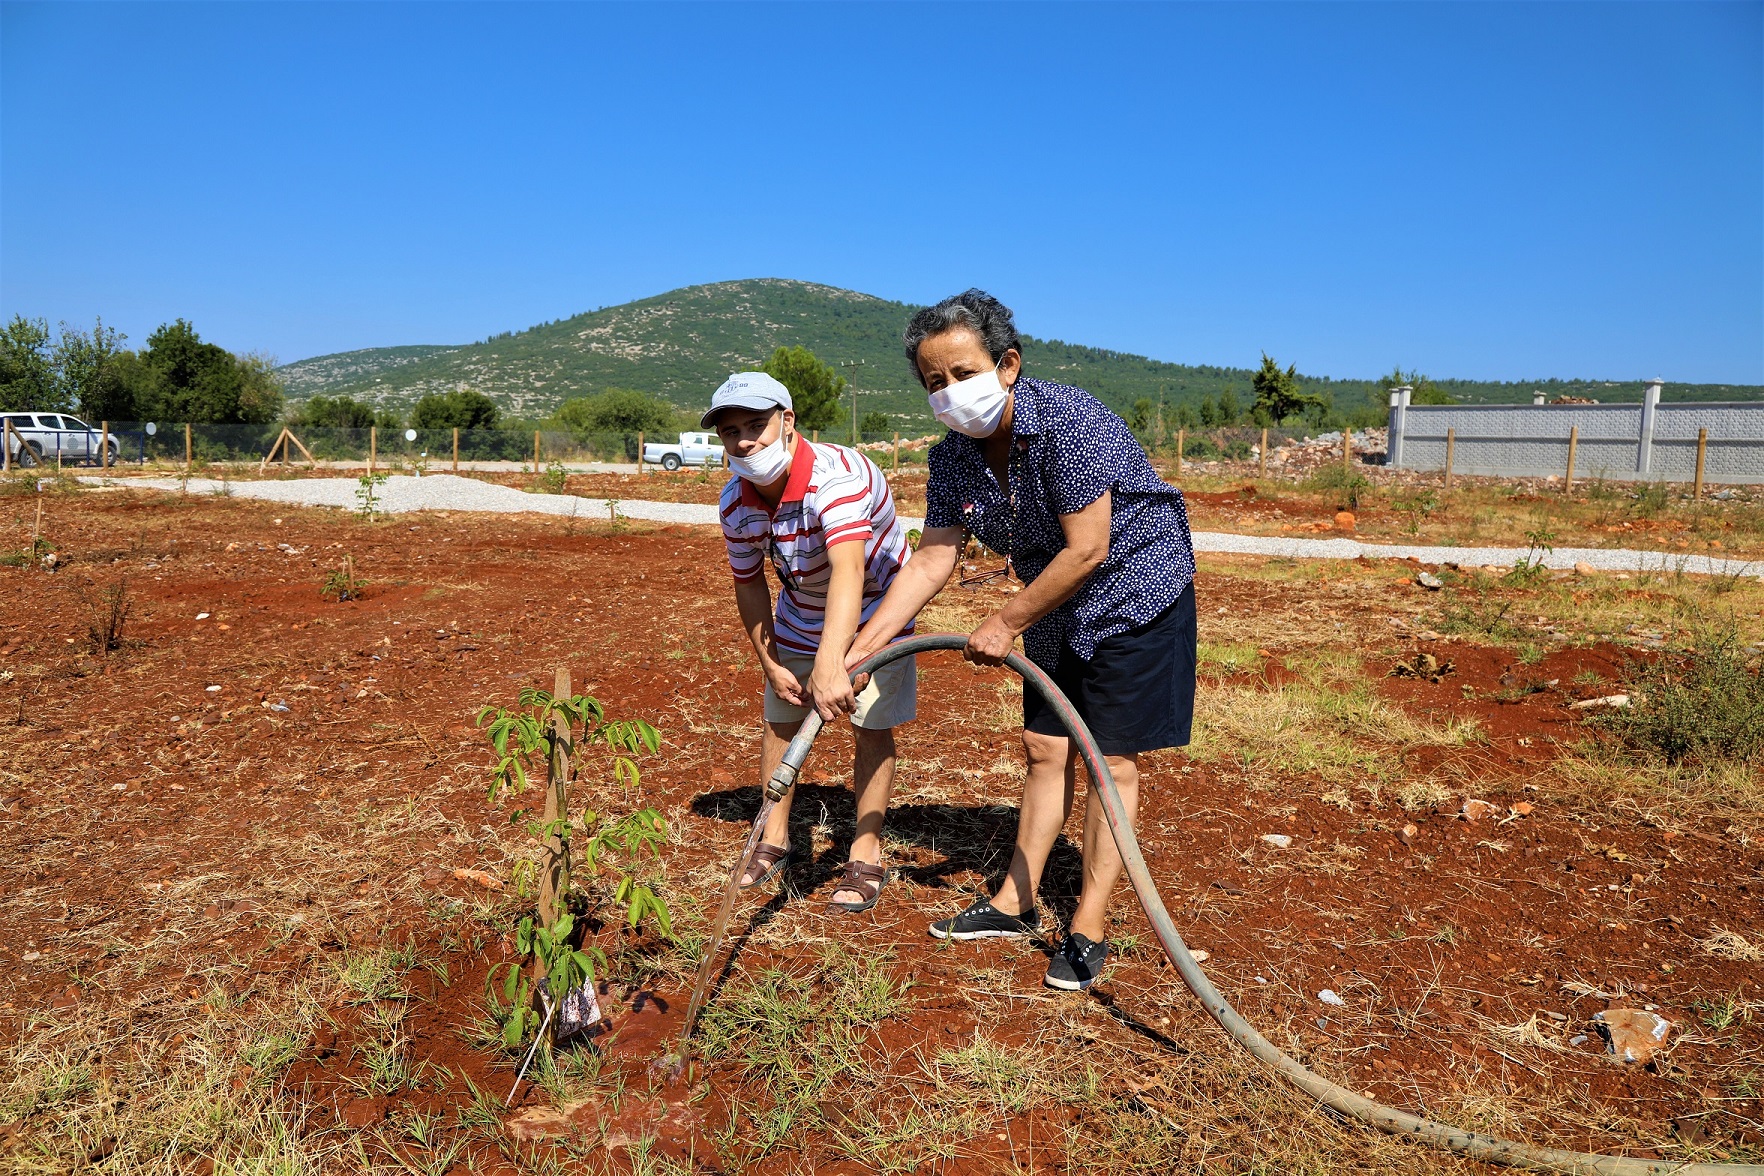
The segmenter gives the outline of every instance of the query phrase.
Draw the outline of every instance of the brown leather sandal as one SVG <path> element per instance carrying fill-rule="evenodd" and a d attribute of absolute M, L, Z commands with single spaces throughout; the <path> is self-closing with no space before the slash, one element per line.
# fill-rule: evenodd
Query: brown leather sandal
<path fill-rule="evenodd" d="M 770 880 L 786 866 L 793 855 L 792 849 L 788 846 L 781 847 L 761 841 L 755 848 L 742 871 L 744 875 L 751 877 L 751 881 L 741 883 L 741 889 L 756 887 Z"/>
<path fill-rule="evenodd" d="M 879 902 L 880 893 L 889 879 L 889 871 L 882 866 L 854 860 L 846 864 L 834 893 L 847 890 L 864 895 L 866 899 L 856 903 L 830 900 L 829 907 L 849 913 L 861 913 L 871 909 Z"/>

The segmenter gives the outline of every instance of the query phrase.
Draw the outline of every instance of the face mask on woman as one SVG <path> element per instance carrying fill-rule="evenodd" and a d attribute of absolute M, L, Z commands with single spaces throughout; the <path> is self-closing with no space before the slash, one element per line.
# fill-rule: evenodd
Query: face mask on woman
<path fill-rule="evenodd" d="M 741 457 L 730 453 L 728 459 L 730 469 L 739 476 L 757 485 L 769 485 L 785 475 L 792 459 L 787 449 L 785 432 L 781 429 L 778 439 L 747 457 Z"/>
<path fill-rule="evenodd" d="M 988 437 L 998 428 L 1009 393 L 1001 384 L 996 364 L 994 369 L 958 381 L 929 396 L 929 404 L 937 419 L 951 429 L 977 439 Z"/>

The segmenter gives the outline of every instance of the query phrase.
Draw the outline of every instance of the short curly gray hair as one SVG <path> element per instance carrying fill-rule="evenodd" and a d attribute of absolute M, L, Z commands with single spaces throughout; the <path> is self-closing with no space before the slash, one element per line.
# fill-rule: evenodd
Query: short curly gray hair
<path fill-rule="evenodd" d="M 1008 350 L 1016 349 L 1021 356 L 1022 348 L 1012 311 L 993 296 L 976 287 L 916 312 L 907 325 L 903 338 L 904 349 L 915 378 L 923 385 L 923 377 L 917 365 L 917 354 L 924 340 L 958 329 L 971 330 L 977 335 L 995 363 L 1000 362 Z"/>

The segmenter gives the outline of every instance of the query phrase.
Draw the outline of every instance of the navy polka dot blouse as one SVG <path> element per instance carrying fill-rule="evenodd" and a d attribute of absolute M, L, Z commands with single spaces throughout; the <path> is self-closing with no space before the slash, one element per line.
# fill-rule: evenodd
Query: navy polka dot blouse
<path fill-rule="evenodd" d="M 1088 661 L 1102 639 L 1149 622 L 1175 602 L 1196 575 L 1189 525 L 1182 493 L 1161 480 L 1122 419 L 1083 389 L 1021 376 L 1015 384 L 1008 496 L 986 463 L 980 441 L 953 431 L 929 451 L 926 528 L 966 528 L 991 550 L 1010 555 L 1017 574 L 1026 584 L 1043 572 L 1066 542 L 1058 517 L 1087 507 L 1107 491 L 1113 491 L 1109 552 L 1105 560 L 1072 597 L 1025 632 L 1025 649 L 1032 662 L 1053 673 L 1063 644 Z"/>

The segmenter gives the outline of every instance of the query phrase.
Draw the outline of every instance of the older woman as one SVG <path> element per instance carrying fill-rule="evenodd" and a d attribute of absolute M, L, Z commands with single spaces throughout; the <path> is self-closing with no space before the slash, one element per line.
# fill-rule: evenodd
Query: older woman
<path fill-rule="evenodd" d="M 979 664 L 999 664 L 1021 635 L 1028 657 L 1054 677 L 1096 736 L 1130 816 L 1137 810 L 1139 753 L 1188 744 L 1191 729 L 1196 663 L 1195 569 L 1182 493 L 1161 480 L 1121 418 L 1082 389 L 1027 377 L 1011 310 L 983 291 L 971 290 L 916 313 L 905 331 L 905 352 L 936 416 L 952 431 L 930 451 L 926 520 L 920 545 L 852 646 L 848 667 L 887 645 L 948 582 L 968 533 L 1010 559 L 1025 588 L 971 633 L 964 656 Z M 961 940 L 1038 934 L 1037 892 L 1045 862 L 1072 808 L 1077 755 L 1056 716 L 1026 689 L 1023 738 L 1028 771 L 1013 858 L 997 894 L 929 927 L 933 936 Z M 1086 802 L 1083 889 L 1069 932 L 1050 962 L 1045 983 L 1074 991 L 1094 984 L 1108 957 L 1106 906 L 1123 868 L 1100 803 Z"/>

